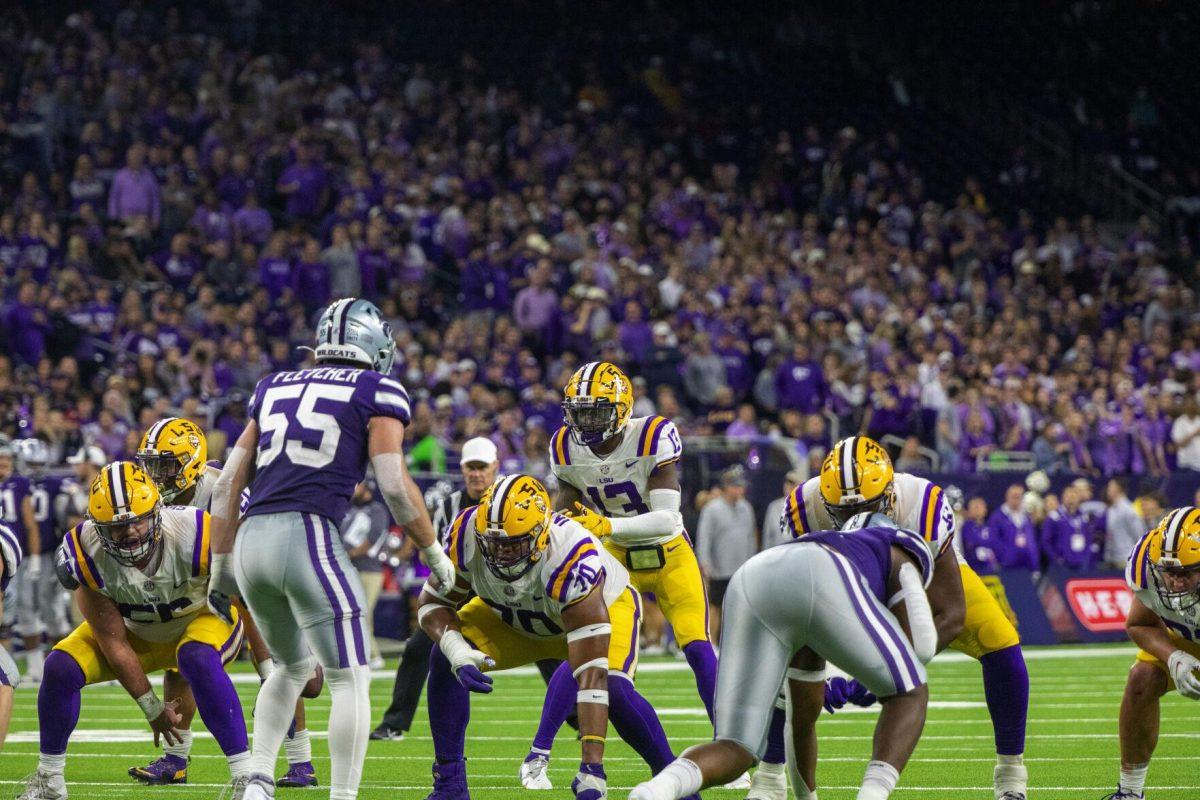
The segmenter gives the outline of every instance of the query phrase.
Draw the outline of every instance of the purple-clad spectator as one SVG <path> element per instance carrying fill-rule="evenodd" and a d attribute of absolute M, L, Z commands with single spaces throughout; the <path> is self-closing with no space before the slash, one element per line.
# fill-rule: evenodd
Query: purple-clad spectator
<path fill-rule="evenodd" d="M 962 551 L 968 565 L 979 574 L 996 574 L 1000 569 L 1000 553 L 1002 546 L 997 534 L 989 525 L 987 517 L 987 504 L 983 498 L 973 497 L 968 502 L 964 518 L 961 525 Z"/>
<path fill-rule="evenodd" d="M 712 407 L 717 398 L 718 389 L 726 388 L 724 364 L 720 357 L 713 352 L 708 334 L 700 333 L 692 338 L 692 349 L 685 361 L 683 377 L 684 386 L 688 395 L 702 408 Z"/>
<path fill-rule="evenodd" d="M 987 526 L 998 539 L 997 554 L 1000 566 L 1005 569 L 1027 569 L 1033 571 L 1040 571 L 1040 557 L 1037 538 L 1032 520 L 1023 507 L 1024 488 L 1019 484 L 1013 484 L 1006 490 L 1004 503 L 989 516 Z"/>
<path fill-rule="evenodd" d="M 234 233 L 238 241 L 244 243 L 248 242 L 260 246 L 267 242 L 274 230 L 274 224 L 269 212 L 260 206 L 258 198 L 254 191 L 246 195 L 244 203 L 232 216 L 232 225 Z"/>
<path fill-rule="evenodd" d="M 641 303 L 631 300 L 625 304 L 625 311 L 624 318 L 618 325 L 618 340 L 628 360 L 633 364 L 639 366 L 645 363 L 653 346 L 653 334 L 650 326 L 644 317 L 644 311 Z"/>
<path fill-rule="evenodd" d="M 366 298 L 374 301 L 387 291 L 394 271 L 392 262 L 384 243 L 381 228 L 372 225 L 367 232 L 366 246 L 358 250 L 357 259 L 361 278 L 362 294 Z"/>
<path fill-rule="evenodd" d="M 1079 489 L 1070 485 L 1063 489 L 1060 505 L 1048 513 L 1041 526 L 1041 547 L 1048 564 L 1057 564 L 1074 571 L 1085 571 L 1093 568 L 1101 558 L 1100 543 L 1095 540 L 1080 507 Z"/>
<path fill-rule="evenodd" d="M 108 199 L 108 217 L 127 223 L 145 219 L 150 229 L 156 229 L 161 221 L 162 203 L 159 184 L 153 173 L 145 164 L 145 145 L 135 144 L 127 151 L 126 166 L 115 173 Z"/>
<path fill-rule="evenodd" d="M 281 233 L 273 236 L 259 262 L 258 269 L 258 284 L 265 289 L 272 299 L 278 298 L 285 289 L 292 287 L 292 263 L 286 251 L 286 237 Z"/>
<path fill-rule="evenodd" d="M 220 239 L 233 241 L 233 223 L 230 214 L 221 206 L 216 192 L 207 189 L 204 194 L 202 203 L 197 208 L 191 219 L 191 224 L 196 227 L 204 241 L 211 242 Z"/>
<path fill-rule="evenodd" d="M 168 249 L 155 255 L 151 260 L 155 269 L 176 289 L 187 289 L 201 272 L 201 261 L 192 253 L 188 234 L 180 233 L 173 236 Z"/>
<path fill-rule="evenodd" d="M 329 176 L 325 167 L 315 159 L 314 146 L 306 141 L 298 141 L 296 145 L 296 162 L 284 170 L 276 186 L 277 191 L 287 198 L 285 208 L 287 214 L 295 220 L 311 221 L 318 217 L 328 203 L 329 185 Z"/>
<path fill-rule="evenodd" d="M 804 413 L 814 413 L 823 407 L 827 389 L 823 372 L 819 364 L 811 357 L 808 345 L 802 342 L 796 342 L 793 347 L 792 355 L 778 367 L 775 377 L 775 389 L 779 409 L 794 409 Z"/>
<path fill-rule="evenodd" d="M 7 338 L 13 345 L 13 350 L 17 356 L 27 364 L 36 365 L 42 358 L 45 352 L 46 338 L 51 329 L 45 310 L 37 301 L 37 286 L 31 281 L 22 284 L 18 291 L 16 301 L 9 310 L 6 318 Z"/>
<path fill-rule="evenodd" d="M 738 336 L 737 332 L 725 326 L 718 334 L 714 350 L 724 363 L 727 383 L 733 392 L 734 396 L 739 399 L 746 397 L 752 387 L 753 377 L 750 360 L 750 344 Z"/>
<path fill-rule="evenodd" d="M 220 200 L 227 208 L 236 209 L 243 207 L 250 195 L 257 194 L 257 182 L 252 173 L 250 160 L 244 152 L 237 152 L 232 157 L 230 164 L 230 171 L 221 176 L 217 183 L 216 191 Z"/>
<path fill-rule="evenodd" d="M 328 304 L 331 298 L 331 285 L 328 267 L 320 258 L 320 245 L 315 238 L 310 237 L 306 240 L 299 260 L 293 269 L 292 283 L 295 294 L 310 315 Z"/>
<path fill-rule="evenodd" d="M 533 340 L 540 338 L 545 332 L 557 314 L 560 302 L 559 294 L 551 285 L 553 264 L 549 259 L 540 259 L 529 272 L 529 284 L 516 293 L 513 309 L 514 318 L 521 331 Z"/>
<path fill-rule="evenodd" d="M 990 455 L 996 448 L 994 439 L 985 429 L 983 417 L 977 413 L 973 413 L 966 418 L 959 444 L 960 456 L 959 465 L 963 470 L 971 472 L 975 471 L 978 459 Z"/>

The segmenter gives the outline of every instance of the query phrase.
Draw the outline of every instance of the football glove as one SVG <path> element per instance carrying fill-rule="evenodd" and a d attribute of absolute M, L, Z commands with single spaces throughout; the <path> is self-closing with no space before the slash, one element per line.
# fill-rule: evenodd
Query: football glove
<path fill-rule="evenodd" d="M 454 586 L 456 579 L 456 573 L 454 563 L 436 541 L 432 544 L 420 550 L 423 559 L 430 570 L 436 586 L 444 591 Z"/>
<path fill-rule="evenodd" d="M 601 764 L 581 763 L 580 768 L 571 784 L 572 792 L 577 800 L 607 800 L 607 786 L 606 775 Z"/>
<path fill-rule="evenodd" d="M 827 712 L 832 713 L 849 703 L 861 707 L 868 707 L 874 704 L 877 698 L 856 680 L 848 680 L 842 677 L 834 677 L 826 680 L 824 708 Z"/>
<path fill-rule="evenodd" d="M 1200 669 L 1200 660 L 1181 650 L 1175 650 L 1168 659 L 1168 669 L 1180 694 L 1185 697 L 1195 700 L 1200 699 L 1200 677 L 1195 672 Z"/>
<path fill-rule="evenodd" d="M 611 535 L 612 531 L 612 523 L 608 518 L 589 509 L 579 502 L 575 502 L 574 509 L 565 512 L 566 516 L 581 524 L 594 535 L 601 538 Z"/>
<path fill-rule="evenodd" d="M 484 673 L 481 669 L 495 667 L 495 661 L 485 653 L 472 647 L 458 630 L 446 630 L 437 644 L 449 662 L 456 677 L 462 686 L 472 692 L 487 693 L 493 691 L 492 678 Z"/>
<path fill-rule="evenodd" d="M 233 603 L 233 597 L 237 595 L 238 590 L 233 568 L 233 554 L 221 554 L 213 553 L 211 559 L 211 564 L 209 584 L 207 599 L 207 606 L 212 613 L 230 625 L 234 624 Z"/>

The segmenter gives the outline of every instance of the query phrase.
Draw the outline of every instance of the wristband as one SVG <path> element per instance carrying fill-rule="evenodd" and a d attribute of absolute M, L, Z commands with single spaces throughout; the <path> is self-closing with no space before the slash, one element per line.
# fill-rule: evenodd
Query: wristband
<path fill-rule="evenodd" d="M 602 705 L 606 706 L 609 705 L 609 694 L 607 690 L 587 689 L 577 690 L 577 704 L 588 703 Z"/>
<path fill-rule="evenodd" d="M 163 701 L 157 697 L 153 690 L 151 690 L 136 699 L 136 702 L 150 722 L 161 716 L 165 708 Z"/>
<path fill-rule="evenodd" d="M 608 657 L 600 657 L 584 663 L 574 670 L 572 674 L 573 678 L 577 679 L 584 672 L 590 669 L 603 669 L 607 671 L 608 665 Z"/>
<path fill-rule="evenodd" d="M 568 644 L 585 638 L 590 638 L 596 636 L 611 634 L 611 623 L 606 622 L 587 625 L 567 632 L 566 639 Z"/>

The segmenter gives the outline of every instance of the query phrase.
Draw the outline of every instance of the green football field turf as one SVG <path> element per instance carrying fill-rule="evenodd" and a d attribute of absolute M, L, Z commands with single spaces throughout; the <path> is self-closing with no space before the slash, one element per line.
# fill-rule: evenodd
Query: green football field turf
<path fill-rule="evenodd" d="M 1027 760 L 1031 779 L 1030 800 L 1097 798 L 1113 790 L 1118 766 L 1117 714 L 1125 676 L 1134 651 L 1129 646 L 1028 649 L 1032 687 Z M 127 767 L 148 761 L 154 752 L 150 734 L 136 706 L 118 686 L 85 689 L 81 722 L 68 752 L 67 775 L 72 798 L 216 797 L 229 775 L 214 741 L 198 730 L 188 786 L 141 788 L 125 776 Z M 939 657 L 931 667 L 931 707 L 923 738 L 894 798 L 991 798 L 992 740 L 978 665 L 955 654 Z M 524 793 L 516 774 L 534 730 L 544 692 L 541 680 L 532 670 L 497 675 L 493 695 L 475 698 L 467 745 L 469 772 L 475 800 L 510 800 Z M 1192 702 L 1173 694 L 1164 699 L 1162 737 L 1149 774 L 1147 797 L 1158 800 L 1200 798 L 1200 715 Z M 369 800 L 424 797 L 430 786 L 431 745 L 424 706 L 414 729 L 403 742 L 371 742 L 360 797 Z M 821 718 L 818 777 L 821 800 L 852 799 L 869 754 L 875 711 L 857 710 Z M 684 662 L 659 659 L 644 662 L 637 685 L 659 711 L 676 751 L 706 739 L 711 733 Z M 37 748 L 36 692 L 28 688 L 19 691 L 9 741 L 0 759 L 0 799 L 14 796 L 20 779 L 35 769 Z M 648 773 L 629 748 L 611 738 L 606 763 L 613 798 L 620 798 Z M 578 759 L 578 746 L 566 728 L 557 740 L 550 772 L 556 788 L 543 796 L 566 796 Z M 323 733 L 329 713 L 328 692 L 309 705 L 315 760 L 321 779 L 327 779 L 329 763 Z M 376 719 L 390 696 L 391 674 L 377 673 L 371 689 Z M 244 669 L 238 672 L 238 686 L 248 714 L 258 680 Z M 328 797 L 327 788 L 312 790 L 279 790 L 279 798 Z M 705 796 L 735 800 L 742 792 L 710 789 Z"/>

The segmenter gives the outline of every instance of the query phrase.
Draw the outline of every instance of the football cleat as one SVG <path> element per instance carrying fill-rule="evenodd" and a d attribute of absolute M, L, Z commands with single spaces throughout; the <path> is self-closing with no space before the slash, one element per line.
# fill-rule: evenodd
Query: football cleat
<path fill-rule="evenodd" d="M 744 772 L 738 777 L 727 783 L 722 788 L 736 790 L 746 790 L 751 788 L 752 784 L 751 776 L 748 772 Z"/>
<path fill-rule="evenodd" d="M 404 739 L 404 732 L 393 728 L 385 724 L 382 724 L 370 733 L 370 740 L 400 741 Z"/>
<path fill-rule="evenodd" d="M 26 780 L 25 789 L 17 796 L 16 800 L 65 800 L 68 796 L 64 775 L 47 773 L 39 770 Z"/>
<path fill-rule="evenodd" d="M 230 785 L 234 789 L 234 793 L 230 800 L 272 800 L 275 796 L 275 785 L 273 780 L 270 776 L 259 774 L 251 774 L 237 777 Z M 239 787 L 242 793 L 237 793 Z"/>
<path fill-rule="evenodd" d="M 1022 792 L 1007 791 L 997 796 L 996 800 L 1026 800 L 1026 794 Z"/>
<path fill-rule="evenodd" d="M 176 755 L 165 754 L 144 767 L 133 767 L 128 770 L 129 775 L 140 782 L 150 785 L 160 785 L 183 784 L 187 783 L 188 760 Z"/>
<path fill-rule="evenodd" d="M 520 779 L 524 788 L 531 790 L 548 790 L 554 788 L 547 774 L 549 761 L 548 757 L 539 753 L 530 753 L 520 767 Z"/>
<path fill-rule="evenodd" d="M 746 800 L 788 800 L 788 778 L 783 764 L 771 764 L 767 762 L 761 762 L 752 777 L 750 788 L 746 796 Z"/>
<path fill-rule="evenodd" d="M 458 761 L 449 763 L 434 763 L 432 770 L 434 779 L 433 791 L 424 800 L 470 800 L 466 777 L 465 761 Z"/>
<path fill-rule="evenodd" d="M 319 785 L 312 762 L 289 764 L 288 772 L 276 782 L 276 786 L 282 788 L 303 788 L 314 787 Z"/>
<path fill-rule="evenodd" d="M 1118 788 L 1118 791 L 1106 796 L 1100 800 L 1144 800 L 1144 793 L 1132 793 Z"/>

